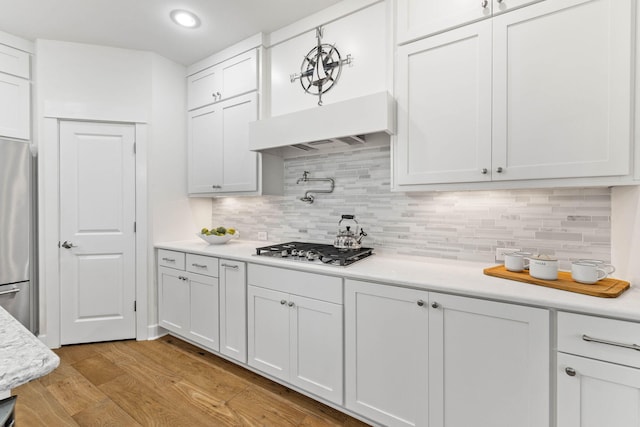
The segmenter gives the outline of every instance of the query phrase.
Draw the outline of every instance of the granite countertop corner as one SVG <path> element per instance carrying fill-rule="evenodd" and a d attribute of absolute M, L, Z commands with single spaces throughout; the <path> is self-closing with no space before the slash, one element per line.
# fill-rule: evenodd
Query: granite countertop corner
<path fill-rule="evenodd" d="M 60 361 L 59 357 L 4 309 L 0 306 L 0 392 L 9 391 L 14 388 L 52 372 L 58 366 Z"/>

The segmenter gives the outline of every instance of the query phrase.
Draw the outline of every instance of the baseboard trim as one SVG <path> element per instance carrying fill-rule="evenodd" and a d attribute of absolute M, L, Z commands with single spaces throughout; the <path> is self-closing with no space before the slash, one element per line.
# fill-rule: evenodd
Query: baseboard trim
<path fill-rule="evenodd" d="M 157 324 L 153 325 L 148 326 L 148 329 L 147 340 L 154 340 L 168 334 L 168 331 Z"/>

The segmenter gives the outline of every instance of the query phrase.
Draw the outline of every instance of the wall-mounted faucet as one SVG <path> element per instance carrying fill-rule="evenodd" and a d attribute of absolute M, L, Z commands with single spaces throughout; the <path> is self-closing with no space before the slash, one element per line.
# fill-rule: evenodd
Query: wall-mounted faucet
<path fill-rule="evenodd" d="M 317 190 L 311 189 L 306 191 L 304 196 L 299 199 L 304 202 L 309 204 L 314 203 L 315 197 L 309 193 L 332 193 L 335 187 L 334 179 L 330 178 L 309 178 L 309 171 L 304 171 L 302 178 L 299 178 L 296 183 L 297 184 L 309 182 L 330 182 L 330 190 Z"/>

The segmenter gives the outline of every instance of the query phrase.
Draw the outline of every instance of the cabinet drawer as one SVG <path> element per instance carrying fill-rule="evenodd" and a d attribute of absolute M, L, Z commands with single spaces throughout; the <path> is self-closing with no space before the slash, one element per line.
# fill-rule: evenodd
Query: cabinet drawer
<path fill-rule="evenodd" d="M 18 50 L 2 44 L 0 44 L 0 72 L 1 72 L 28 79 L 30 78 L 30 55 L 23 51 Z"/>
<path fill-rule="evenodd" d="M 321 300 L 338 304 L 343 304 L 342 289 L 342 279 L 338 277 L 328 276 L 279 268 L 253 264 L 249 264 L 248 269 L 248 284 L 264 288 Z"/>
<path fill-rule="evenodd" d="M 218 277 L 218 259 L 213 257 L 199 255 L 193 254 L 186 254 L 186 270 L 192 272 L 205 275 L 214 277 Z"/>
<path fill-rule="evenodd" d="M 158 265 L 181 270 L 185 270 L 185 254 L 180 252 L 158 249 Z"/>
<path fill-rule="evenodd" d="M 640 368 L 640 344 L 640 323 L 602 318 L 592 316 L 558 312 L 558 351 L 584 356 Z"/>

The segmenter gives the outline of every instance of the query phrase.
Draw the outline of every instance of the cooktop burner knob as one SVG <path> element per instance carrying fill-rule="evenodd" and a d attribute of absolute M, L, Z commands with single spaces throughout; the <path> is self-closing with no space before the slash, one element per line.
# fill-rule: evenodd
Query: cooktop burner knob
<path fill-rule="evenodd" d="M 298 250 L 297 256 L 298 255 L 300 257 L 304 257 L 306 253 L 304 250 Z"/>
<path fill-rule="evenodd" d="M 281 255 L 283 257 L 288 257 L 288 252 L 285 248 L 285 250 L 282 250 Z"/>

